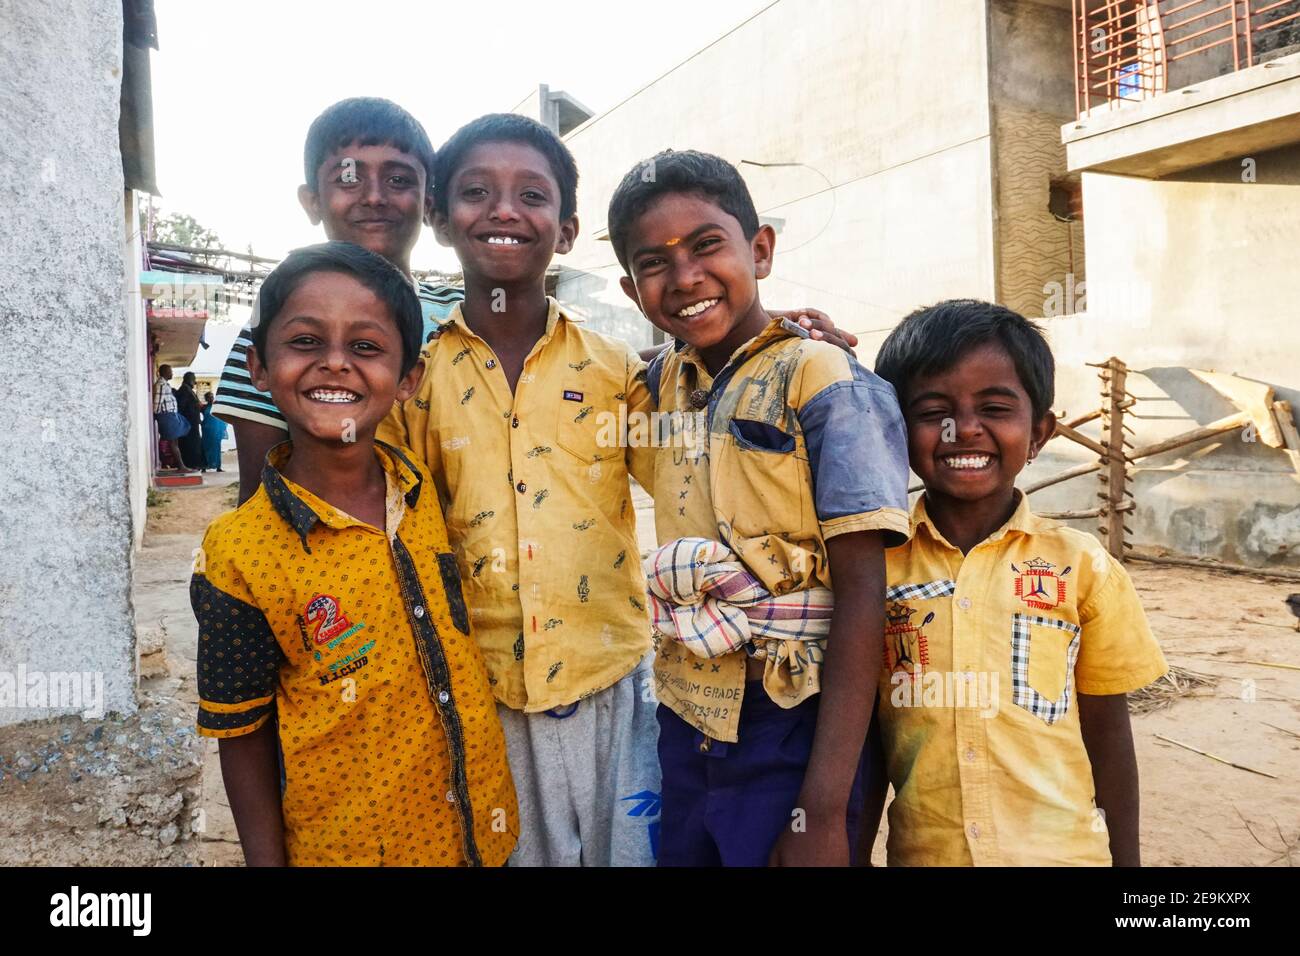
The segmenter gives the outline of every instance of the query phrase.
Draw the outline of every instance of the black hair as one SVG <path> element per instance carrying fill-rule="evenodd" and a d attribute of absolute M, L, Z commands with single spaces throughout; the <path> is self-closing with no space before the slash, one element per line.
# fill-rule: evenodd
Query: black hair
<path fill-rule="evenodd" d="M 566 220 L 576 213 L 578 174 L 576 163 L 569 149 L 551 129 L 526 116 L 509 112 L 481 116 L 458 129 L 437 152 L 434 180 L 434 202 L 436 211 L 445 216 L 449 214 L 449 200 L 447 186 L 469 152 L 479 144 L 491 142 L 518 143 L 532 147 L 545 157 L 560 190 L 560 220 Z"/>
<path fill-rule="evenodd" d="M 317 181 L 316 177 L 321 165 L 331 153 L 354 143 L 363 146 L 389 145 L 415 156 L 422 164 L 426 173 L 426 191 L 431 191 L 434 177 L 435 155 L 431 142 L 423 126 L 406 110 L 387 99 L 371 97 L 354 97 L 339 101 L 326 109 L 313 121 L 308 131 L 304 148 L 305 183 L 315 193 Z"/>
<path fill-rule="evenodd" d="M 1054 359 L 1042 328 L 1018 313 L 1001 305 L 972 299 L 954 299 L 916 310 L 904 318 L 883 342 L 876 359 L 875 372 L 895 388 L 901 403 L 905 405 L 908 387 L 917 376 L 944 372 L 954 367 L 963 356 L 978 347 L 988 344 L 999 346 L 1011 359 L 1022 386 L 1030 398 L 1035 420 L 1041 419 L 1051 408 L 1054 397 Z"/>
<path fill-rule="evenodd" d="M 403 362 L 400 374 L 406 375 L 419 358 L 423 328 L 422 309 L 411 280 L 382 256 L 348 242 L 331 241 L 293 250 L 263 281 L 254 304 L 250 324 L 251 336 L 259 357 L 265 365 L 268 330 L 294 291 L 309 274 L 324 272 L 342 273 L 354 277 L 387 305 L 401 336 Z"/>
<path fill-rule="evenodd" d="M 758 215 L 746 183 L 732 164 L 715 155 L 693 150 L 665 150 L 633 167 L 623 178 L 610 200 L 606 227 L 616 256 L 626 272 L 628 268 L 625 245 L 632 223 L 662 196 L 675 193 L 697 194 L 709 200 L 738 221 L 746 239 L 753 239 L 760 227 Z"/>
<path fill-rule="evenodd" d="M 187 371 L 183 376 L 183 386 L 196 384 L 197 379 L 195 373 L 191 371 Z"/>

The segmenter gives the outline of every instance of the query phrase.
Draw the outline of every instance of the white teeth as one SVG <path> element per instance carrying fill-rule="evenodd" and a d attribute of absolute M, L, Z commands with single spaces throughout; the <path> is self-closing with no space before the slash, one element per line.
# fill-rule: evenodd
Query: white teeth
<path fill-rule="evenodd" d="M 520 240 L 514 237 L 500 236 L 489 236 L 486 241 L 490 244 L 520 244 Z"/>
<path fill-rule="evenodd" d="M 701 313 L 720 301 L 716 299 L 705 300 L 682 309 L 677 313 L 677 317 L 688 318 Z"/>
<path fill-rule="evenodd" d="M 355 393 L 344 390 L 335 390 L 317 389 L 308 393 L 308 397 L 314 400 L 329 403 L 351 403 L 359 400 L 360 396 Z"/>
<path fill-rule="evenodd" d="M 954 469 L 979 469 L 987 466 L 991 460 L 991 457 L 987 455 L 971 455 L 969 456 L 953 456 L 945 458 L 944 461 L 947 466 Z"/>

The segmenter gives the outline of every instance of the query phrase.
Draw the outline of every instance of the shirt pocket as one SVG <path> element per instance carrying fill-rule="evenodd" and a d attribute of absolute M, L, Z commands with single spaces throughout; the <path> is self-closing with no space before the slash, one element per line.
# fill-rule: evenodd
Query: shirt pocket
<path fill-rule="evenodd" d="M 558 408 L 556 430 L 557 443 L 566 451 L 588 465 L 620 456 L 624 451 L 624 431 L 627 426 L 625 406 L 601 400 L 604 395 L 611 394 L 614 390 L 594 392 L 588 382 L 585 389 L 565 389 Z"/>
<path fill-rule="evenodd" d="M 1036 615 L 1014 613 L 1012 621 L 1011 663 L 1013 702 L 1049 724 L 1054 724 L 1066 714 L 1073 687 L 1073 672 L 1079 649 L 1081 628 L 1072 622 Z"/>
<path fill-rule="evenodd" d="M 710 467 L 713 500 L 718 513 L 734 515 L 734 531 L 746 538 L 779 533 L 790 534 L 801 540 L 813 531 L 808 522 L 810 474 L 805 461 L 797 452 L 795 436 L 767 422 L 744 419 L 733 419 L 728 422 L 728 431 L 735 444 L 718 449 L 719 457 Z"/>

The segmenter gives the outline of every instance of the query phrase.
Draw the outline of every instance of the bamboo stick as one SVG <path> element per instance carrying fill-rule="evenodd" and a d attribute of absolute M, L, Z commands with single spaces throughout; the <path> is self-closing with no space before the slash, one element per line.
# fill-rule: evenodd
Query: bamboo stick
<path fill-rule="evenodd" d="M 1066 438 L 1095 452 L 1099 457 L 1106 459 L 1109 453 L 1107 448 L 1093 439 L 1077 431 L 1067 424 L 1058 422 L 1055 430 L 1055 434 Z"/>
<path fill-rule="evenodd" d="M 1223 758 L 1160 734 L 1154 734 L 1156 738 L 1229 766 L 1273 779 L 1278 779 L 1276 775 L 1227 760 Z"/>

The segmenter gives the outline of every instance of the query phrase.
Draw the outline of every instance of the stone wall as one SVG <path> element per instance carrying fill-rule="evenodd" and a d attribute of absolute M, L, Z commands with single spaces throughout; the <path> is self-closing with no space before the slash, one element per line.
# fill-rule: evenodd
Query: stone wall
<path fill-rule="evenodd" d="M 122 58 L 122 7 L 119 0 L 50 5 L 34 0 L 6 0 L 0 46 L 0 210 L 0 355 L 9 366 L 0 377 L 0 432 L 5 440 L 0 460 L 0 725 L 46 718 L 75 708 L 25 705 L 3 691 L 21 664 L 29 672 L 73 672 L 100 675 L 106 710 L 129 714 L 135 710 L 135 652 L 129 597 L 132 519 L 128 491 L 128 369 L 123 297 L 123 182 L 117 130 Z M 77 386 L 84 380 L 100 383 L 92 393 Z"/>

